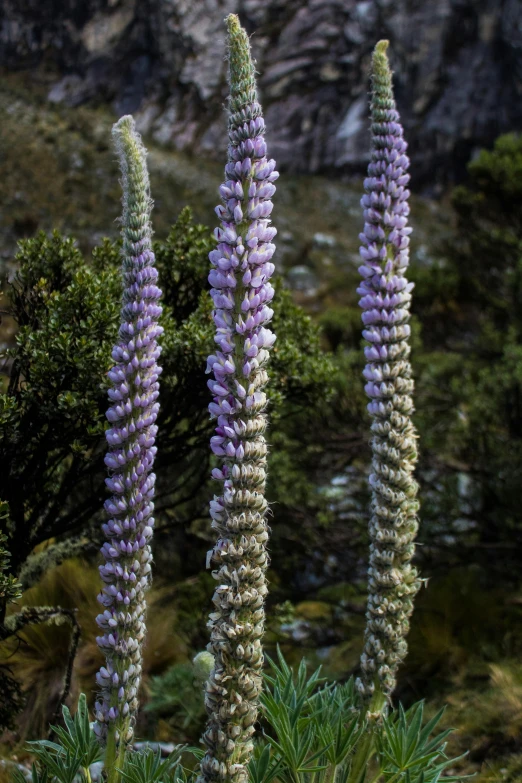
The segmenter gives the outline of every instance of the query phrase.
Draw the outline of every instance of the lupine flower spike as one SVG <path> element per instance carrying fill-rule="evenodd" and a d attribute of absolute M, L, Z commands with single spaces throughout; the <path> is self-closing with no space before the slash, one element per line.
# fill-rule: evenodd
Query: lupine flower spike
<path fill-rule="evenodd" d="M 99 568 L 104 587 L 98 597 L 103 609 L 96 621 L 103 634 L 96 639 L 107 661 L 97 675 L 100 695 L 95 708 L 95 732 L 107 745 L 106 766 L 109 770 L 116 758 L 121 759 L 126 746 L 132 739 L 138 703 L 137 696 L 142 667 L 142 646 L 145 633 L 145 591 L 149 584 L 152 559 L 150 545 L 154 525 L 153 506 L 155 476 L 151 471 L 155 459 L 160 368 L 157 363 L 160 352 L 157 339 L 163 330 L 158 324 L 161 308 L 158 303 L 160 295 L 151 243 L 151 205 L 145 148 L 130 116 L 124 116 L 113 126 L 113 136 L 121 167 L 123 196 L 122 235 L 123 239 L 122 256 L 123 292 L 119 339 L 112 352 L 115 365 L 108 374 L 112 385 L 109 391 L 110 406 L 106 414 L 111 426 L 106 433 L 108 448 L 105 460 L 109 473 L 106 483 L 113 496 L 105 502 L 105 509 L 110 518 L 103 526 L 106 541 L 101 550 L 106 562 Z"/>
<path fill-rule="evenodd" d="M 214 667 L 207 682 L 205 699 L 209 720 L 203 738 L 208 750 L 201 764 L 201 781 L 247 781 L 247 765 L 253 749 L 252 737 L 258 708 L 263 660 L 261 639 L 264 631 L 264 599 L 267 592 L 266 580 L 268 527 L 266 522 L 267 504 L 264 496 L 267 448 L 264 435 L 267 424 L 265 386 L 269 378 L 265 368 L 275 336 L 267 327 L 274 313 L 269 306 L 274 292 L 269 280 L 274 271 L 272 240 L 276 233 L 269 220 L 276 178 L 275 161 L 266 159 L 265 127 L 257 94 L 248 38 L 235 15 L 227 16 L 230 85 L 228 162 L 225 169 L 226 181 L 220 188 L 223 204 L 215 209 L 223 225 L 215 230 L 217 248 L 210 253 L 211 271 L 209 277 L 213 302 L 217 350 L 208 360 L 207 371 L 214 375 L 208 384 L 214 398 L 208 409 L 218 423 L 210 447 L 220 459 L 220 467 L 213 470 L 213 477 L 223 483 L 223 492 L 211 502 L 212 525 L 219 539 L 208 557 L 218 584 L 213 597 L 215 610 L 210 616 L 211 639 L 208 649 L 214 656 Z"/>
<path fill-rule="evenodd" d="M 412 475 L 417 458 L 416 433 L 411 420 L 413 383 L 409 354 L 409 309 L 413 284 L 408 282 L 405 274 L 409 259 L 408 197 L 409 165 L 403 133 L 393 95 L 392 76 L 386 54 L 388 41 L 380 41 L 375 48 L 372 61 L 372 89 L 371 106 L 372 152 L 362 202 L 365 222 L 360 253 L 364 263 L 360 268 L 363 280 L 358 290 L 364 328 L 366 366 L 363 374 L 367 382 L 365 389 L 370 398 L 372 465 L 370 480 L 372 495 L 369 529 L 371 540 L 369 574 L 369 591 L 364 651 L 361 658 L 362 677 L 358 682 L 359 690 L 365 698 L 382 708 L 389 700 L 396 683 L 396 672 L 407 651 L 406 640 L 414 598 L 420 584 L 416 570 L 411 564 L 418 525 L 417 485 Z"/>

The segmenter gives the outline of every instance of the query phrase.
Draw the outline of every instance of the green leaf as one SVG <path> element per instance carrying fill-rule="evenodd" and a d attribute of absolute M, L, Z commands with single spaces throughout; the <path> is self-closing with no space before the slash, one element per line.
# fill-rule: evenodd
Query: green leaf
<path fill-rule="evenodd" d="M 166 783 L 177 780 L 179 772 L 181 756 L 184 750 L 184 746 L 178 746 L 163 762 L 161 756 L 161 752 L 159 748 L 155 751 L 150 748 L 146 748 L 139 752 L 128 752 L 125 757 L 123 769 L 119 770 L 125 783 Z"/>
<path fill-rule="evenodd" d="M 28 743 L 29 749 L 38 759 L 43 768 L 63 783 L 72 783 L 72 779 L 82 768 L 84 777 L 87 777 L 87 771 L 90 765 L 102 759 L 103 755 L 102 750 L 96 737 L 90 726 L 86 698 L 82 693 L 79 698 L 76 714 L 72 717 L 68 708 L 64 704 L 62 711 L 65 727 L 59 726 L 51 727 L 58 741 L 54 742 L 47 740 L 32 741 Z"/>
<path fill-rule="evenodd" d="M 415 783 L 436 783 L 444 771 L 463 757 L 447 758 L 445 753 L 446 739 L 451 730 L 443 731 L 433 737 L 431 735 L 436 728 L 443 714 L 443 710 L 439 711 L 422 729 L 424 702 L 418 702 L 406 712 L 400 704 L 397 711 L 384 718 L 382 726 L 377 728 L 377 747 L 381 773 L 386 783 L 397 783 L 401 781 Z M 452 781 L 464 780 L 466 776 L 453 776 Z"/>
<path fill-rule="evenodd" d="M 280 769 L 282 762 L 281 756 L 273 753 L 270 744 L 263 745 L 262 742 L 257 742 L 254 749 L 254 753 L 249 763 L 248 770 L 250 783 L 270 783 L 277 775 Z"/>

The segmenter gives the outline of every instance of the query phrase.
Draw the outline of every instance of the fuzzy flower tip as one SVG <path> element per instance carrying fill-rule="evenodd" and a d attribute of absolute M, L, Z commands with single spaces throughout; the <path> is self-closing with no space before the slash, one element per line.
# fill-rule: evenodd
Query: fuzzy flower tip
<path fill-rule="evenodd" d="M 220 188 L 222 204 L 215 209 L 222 225 L 214 231 L 218 246 L 210 254 L 211 270 L 209 276 L 213 301 L 216 351 L 208 359 L 207 370 L 212 376 L 208 383 L 213 398 L 208 408 L 217 425 L 210 445 L 220 464 L 211 474 L 223 485 L 222 493 L 212 499 L 210 512 L 218 540 L 208 558 L 218 585 L 213 596 L 215 610 L 210 616 L 211 639 L 208 649 L 215 658 L 206 687 L 206 706 L 209 718 L 203 738 L 207 751 L 201 765 L 202 781 L 247 781 L 247 765 L 253 749 L 252 737 L 257 714 L 263 659 L 261 639 L 264 632 L 264 599 L 267 592 L 266 580 L 268 527 L 266 521 L 267 503 L 264 496 L 267 448 L 264 435 L 267 424 L 265 387 L 269 378 L 265 368 L 276 336 L 267 328 L 273 314 L 270 304 L 274 291 L 269 281 L 274 271 L 272 260 L 276 230 L 269 224 L 277 174 L 274 160 L 267 159 L 264 122 L 256 91 L 255 76 L 248 38 L 235 15 L 227 17 L 230 86 L 228 161 L 225 168 L 225 181 Z"/>
<path fill-rule="evenodd" d="M 369 530 L 371 539 L 369 574 L 369 592 L 364 652 L 361 659 L 362 676 L 358 683 L 359 690 L 368 700 L 376 690 L 389 699 L 396 683 L 396 672 L 407 651 L 406 640 L 414 597 L 420 585 L 416 570 L 411 564 L 418 525 L 417 485 L 412 475 L 417 458 L 416 433 L 411 420 L 413 383 L 409 354 L 409 310 L 413 285 L 405 276 L 409 258 L 408 198 L 409 164 L 403 132 L 392 91 L 392 76 L 386 54 L 388 41 L 380 41 L 373 54 L 371 111 L 372 151 L 362 202 L 365 223 L 360 252 L 363 262 L 360 270 L 363 280 L 358 289 L 364 327 L 366 366 L 364 372 L 366 392 L 370 398 L 372 463 L 370 481 L 372 496 Z"/>
<path fill-rule="evenodd" d="M 145 591 L 149 583 L 152 559 L 150 545 L 154 525 L 153 504 L 155 476 L 151 471 L 155 459 L 160 368 L 157 363 L 160 351 L 157 340 L 163 330 L 158 324 L 161 308 L 158 303 L 160 295 L 151 243 L 149 179 L 146 164 L 146 152 L 136 131 L 132 117 L 126 116 L 113 126 L 113 136 L 121 167 L 123 196 L 122 235 L 123 239 L 122 258 L 123 293 L 119 339 L 111 354 L 115 364 L 108 374 L 111 384 L 109 391 L 110 406 L 106 414 L 110 427 L 106 432 L 108 450 L 104 460 L 109 472 L 106 484 L 112 495 L 104 504 L 109 520 L 102 526 L 106 539 L 101 551 L 105 562 L 99 569 L 104 585 L 98 599 L 104 610 L 96 619 L 101 632 L 96 641 L 107 659 L 96 678 L 100 691 L 95 707 L 95 733 L 106 742 L 110 735 L 115 746 L 131 742 L 138 703 L 137 696 L 142 670 L 142 646 L 145 633 Z"/>

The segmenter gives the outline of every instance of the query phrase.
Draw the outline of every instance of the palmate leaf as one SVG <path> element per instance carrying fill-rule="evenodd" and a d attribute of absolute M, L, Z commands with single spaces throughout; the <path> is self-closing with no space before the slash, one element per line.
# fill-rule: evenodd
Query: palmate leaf
<path fill-rule="evenodd" d="M 155 751 L 151 747 L 139 752 L 131 752 L 126 755 L 123 769 L 119 770 L 123 780 L 127 783 L 173 783 L 180 779 L 181 767 L 180 761 L 184 746 L 178 746 L 167 758 L 162 761 L 160 748 Z"/>
<path fill-rule="evenodd" d="M 352 717 L 351 721 L 344 718 L 342 714 L 339 714 L 334 721 L 330 721 L 322 723 L 318 719 L 316 724 L 317 737 L 325 749 L 325 755 L 331 765 L 338 766 L 346 762 L 347 758 L 352 754 L 362 735 L 365 729 L 365 725 L 359 721 L 358 716 Z"/>
<path fill-rule="evenodd" d="M 314 764 L 315 761 L 324 755 L 324 748 L 321 748 L 313 754 L 309 754 L 315 739 L 312 733 L 308 731 L 305 736 L 301 735 L 303 740 L 298 742 L 299 734 L 295 735 L 288 741 L 288 736 L 279 744 L 272 738 L 267 738 L 271 745 L 278 751 L 281 756 L 281 762 L 280 767 L 277 773 L 277 778 L 282 781 L 295 781 L 300 775 L 319 772 L 327 769 L 328 764 Z"/>
<path fill-rule="evenodd" d="M 56 726 L 52 728 L 64 748 L 79 755 L 81 766 L 86 769 L 92 764 L 100 760 L 103 754 L 98 741 L 90 725 L 86 697 L 83 693 L 79 698 L 77 711 L 73 719 L 69 710 L 64 704 L 62 712 L 65 728 Z"/>
<path fill-rule="evenodd" d="M 61 783 L 73 783 L 82 765 L 78 754 L 62 748 L 58 753 L 48 747 L 44 740 L 43 742 L 28 743 L 36 747 L 31 748 L 33 753 L 37 758 L 42 768 L 51 779 L 54 778 Z"/>
<path fill-rule="evenodd" d="M 90 726 L 87 704 L 85 695 L 81 694 L 79 698 L 78 707 L 73 719 L 68 708 L 64 704 L 62 711 L 65 727 L 55 726 L 51 727 L 58 741 L 42 740 L 27 743 L 31 752 L 36 756 L 42 769 L 62 783 L 71 783 L 80 770 L 84 779 L 88 779 L 88 770 L 89 766 L 102 758 L 102 751 L 95 735 Z"/>
<path fill-rule="evenodd" d="M 292 727 L 309 720 L 311 712 L 311 698 L 315 689 L 321 681 L 319 667 L 311 676 L 307 676 L 306 661 L 302 659 L 296 676 L 287 664 L 279 647 L 277 649 L 279 665 L 268 656 L 266 657 L 275 676 L 264 673 L 264 678 L 267 685 L 261 697 L 261 704 L 270 723 L 278 735 L 279 731 L 278 726 L 284 714 Z"/>
<path fill-rule="evenodd" d="M 318 691 L 310 700 L 313 705 L 313 711 L 311 716 L 318 738 L 323 746 L 327 747 L 326 756 L 330 764 L 338 766 L 344 763 L 349 755 L 353 752 L 366 727 L 366 720 L 361 718 L 358 696 L 355 691 L 353 678 L 344 685 L 338 684 L 327 686 Z"/>
<path fill-rule="evenodd" d="M 321 666 L 308 677 L 307 674 L 306 662 L 304 658 L 301 660 L 296 677 L 293 671 L 286 662 L 282 652 L 278 645 L 277 652 L 279 665 L 265 653 L 265 657 L 269 663 L 274 674 L 274 677 L 265 672 L 264 677 L 265 681 L 272 689 L 276 693 L 278 698 L 288 701 L 290 698 L 295 697 L 296 704 L 302 704 L 312 695 L 318 684 L 324 681 L 324 678 L 320 678 Z"/>
<path fill-rule="evenodd" d="M 422 729 L 424 702 L 419 702 L 407 711 L 401 705 L 397 711 L 384 719 L 382 726 L 377 730 L 376 739 L 382 779 L 388 783 L 437 783 L 444 771 L 465 756 L 449 758 L 445 755 L 446 740 L 452 729 L 443 730 L 431 738 L 445 710 L 440 710 Z M 470 776 L 458 776 L 444 777 L 444 781 L 460 781 Z"/>
<path fill-rule="evenodd" d="M 278 753 L 274 753 L 270 744 L 264 744 L 260 740 L 255 746 L 253 755 L 249 763 L 248 770 L 250 783 L 270 783 L 275 778 L 279 771 L 282 763 L 282 758 Z"/>
<path fill-rule="evenodd" d="M 296 672 L 291 669 L 278 648 L 278 662 L 269 659 L 271 670 L 265 677 L 266 687 L 261 699 L 263 713 L 270 727 L 270 736 L 265 736 L 280 761 L 277 779 L 289 783 L 296 783 L 300 780 L 314 780 L 318 783 L 324 780 L 345 780 L 350 768 L 350 759 L 366 728 L 366 721 L 361 715 L 359 700 L 352 679 L 344 684 L 332 683 L 324 684 L 324 678 L 320 678 L 320 668 L 308 676 L 304 659 Z"/>
<path fill-rule="evenodd" d="M 281 758 L 281 765 L 277 775 L 278 779 L 286 781 L 295 781 L 301 774 L 318 772 L 325 769 L 327 765 L 314 763 L 325 753 L 326 747 L 321 745 L 317 749 L 317 737 L 314 726 L 309 722 L 304 726 L 302 722 L 292 721 L 289 714 L 291 708 L 287 708 L 283 701 L 279 706 L 280 707 L 275 724 L 271 722 L 272 728 L 276 729 L 277 739 L 268 735 L 266 739 L 277 752 Z"/>
<path fill-rule="evenodd" d="M 357 773 L 357 781 L 368 774 L 367 761 L 377 752 L 378 771 L 373 769 L 371 783 L 437 783 L 442 780 L 456 783 L 468 776 L 446 776 L 447 770 L 463 757 L 448 758 L 445 752 L 447 738 L 451 730 L 436 731 L 444 710 L 439 712 L 424 725 L 424 705 L 421 701 L 407 711 L 401 706 L 368 734 L 367 721 L 352 679 L 343 685 L 332 683 L 317 687 L 321 682 L 319 669 L 308 678 L 304 660 L 294 674 L 279 649 L 277 663 L 269 659 L 272 669 L 269 675 L 265 675 L 266 687 L 261 699 L 262 711 L 269 726 L 265 738 L 269 746 L 263 746 L 257 753 L 250 769 L 250 783 L 271 783 L 275 778 L 282 783 L 323 782 L 342 783 L 352 779 L 352 758 L 361 742 L 368 744 L 369 754 Z"/>

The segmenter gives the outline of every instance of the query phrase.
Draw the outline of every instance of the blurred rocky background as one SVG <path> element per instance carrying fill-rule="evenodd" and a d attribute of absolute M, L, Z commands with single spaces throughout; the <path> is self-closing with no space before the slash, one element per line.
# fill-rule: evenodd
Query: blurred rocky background
<path fill-rule="evenodd" d="M 462 178 L 467 161 L 480 146 L 490 145 L 499 134 L 522 126 L 522 3 L 518 0 L 236 0 L 20 0 L 3 0 L 0 27 L 0 66 L 46 84 L 48 101 L 76 106 L 89 102 L 110 103 L 115 114 L 135 113 L 141 129 L 161 145 L 219 157 L 224 124 L 225 75 L 223 17 L 230 12 L 239 13 L 246 28 L 253 33 L 252 43 L 260 74 L 260 88 L 270 134 L 271 148 L 282 170 L 312 173 L 360 171 L 367 158 L 367 76 L 370 51 L 378 38 L 390 39 L 397 98 L 410 146 L 415 182 L 429 192 L 438 193 L 441 186 Z"/>

